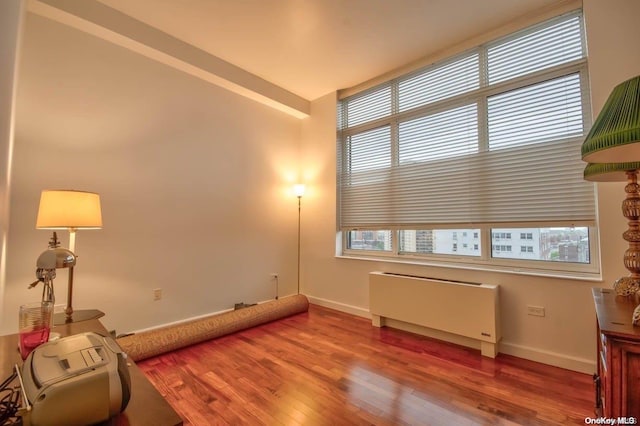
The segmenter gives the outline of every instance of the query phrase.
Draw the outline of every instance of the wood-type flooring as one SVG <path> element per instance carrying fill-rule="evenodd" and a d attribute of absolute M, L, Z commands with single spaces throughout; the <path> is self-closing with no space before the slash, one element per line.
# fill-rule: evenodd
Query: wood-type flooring
<path fill-rule="evenodd" d="M 501 354 L 495 359 L 480 356 L 479 351 L 393 329 L 373 327 L 369 320 L 311 304 L 307 312 L 140 362 L 139 367 L 184 420 L 185 425 L 440 425 L 455 426 L 488 425 L 584 425 L 586 417 L 593 417 L 594 392 L 591 376 Z"/>

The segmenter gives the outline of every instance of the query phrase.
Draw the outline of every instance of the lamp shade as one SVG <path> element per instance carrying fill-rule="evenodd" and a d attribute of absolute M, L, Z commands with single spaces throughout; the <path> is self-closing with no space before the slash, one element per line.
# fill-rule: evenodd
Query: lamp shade
<path fill-rule="evenodd" d="M 588 164 L 584 171 L 584 179 L 588 181 L 599 182 L 622 182 L 628 180 L 627 171 L 640 170 L 640 162 L 628 162 L 626 163 L 602 163 Z"/>
<path fill-rule="evenodd" d="M 640 161 L 640 75 L 622 83 L 615 87 L 593 125 L 582 146 L 582 160 L 591 163 L 623 163 L 629 161 Z"/>
<path fill-rule="evenodd" d="M 100 199 L 99 195 L 96 193 L 72 190 L 42 190 L 36 224 L 36 229 L 98 229 L 102 228 L 102 221 Z"/>
<path fill-rule="evenodd" d="M 297 197 L 301 197 L 304 195 L 305 191 L 305 185 L 303 184 L 295 184 L 293 187 L 293 191 L 294 193 Z"/>

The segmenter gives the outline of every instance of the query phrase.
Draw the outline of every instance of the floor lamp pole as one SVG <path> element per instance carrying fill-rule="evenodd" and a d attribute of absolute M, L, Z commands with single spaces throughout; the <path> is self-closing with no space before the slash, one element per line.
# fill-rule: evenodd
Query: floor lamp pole
<path fill-rule="evenodd" d="M 301 224 L 301 196 L 298 196 L 298 219 L 297 242 L 297 294 L 300 294 L 300 258 Z"/>

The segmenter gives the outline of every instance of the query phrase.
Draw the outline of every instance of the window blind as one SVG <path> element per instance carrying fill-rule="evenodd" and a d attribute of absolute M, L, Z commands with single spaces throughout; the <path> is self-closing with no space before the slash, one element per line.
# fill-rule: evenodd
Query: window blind
<path fill-rule="evenodd" d="M 493 84 L 579 59 L 585 56 L 583 37 L 582 20 L 580 15 L 575 14 L 552 20 L 519 33 L 516 37 L 508 37 L 487 47 L 489 84 Z"/>
<path fill-rule="evenodd" d="M 455 224 L 470 225 L 521 222 L 575 222 L 593 221 L 593 186 L 581 183 L 584 165 L 579 164 L 581 137 L 559 144 L 550 142 L 492 151 L 445 160 L 433 161 L 427 168 L 419 163 L 385 169 L 374 169 L 353 175 L 351 181 L 342 186 L 342 226 L 349 228 L 367 227 L 382 228 L 397 226 L 421 226 L 433 224 Z M 575 160 L 571 166 L 567 166 L 567 159 Z"/>
<path fill-rule="evenodd" d="M 579 73 L 563 77 L 492 96 L 488 98 L 488 118 L 489 146 L 490 150 L 552 140 L 560 140 L 573 137 L 580 137 L 583 133 L 583 115 L 581 98 L 582 94 Z"/>
<path fill-rule="evenodd" d="M 473 52 L 443 65 L 417 73 L 399 81 L 398 85 L 399 111 L 406 111 L 412 108 L 427 104 L 478 88 L 480 75 L 478 52 Z"/>
<path fill-rule="evenodd" d="M 344 111 L 344 119 L 346 119 L 346 126 L 351 127 L 356 125 L 374 120 L 381 117 L 389 116 L 391 113 L 391 89 L 390 84 L 376 88 L 374 91 L 353 97 L 345 106 Z"/>
<path fill-rule="evenodd" d="M 476 152 L 478 148 L 477 113 L 477 104 L 471 104 L 399 123 L 399 164 L 406 164 L 429 161 L 444 158 L 449 158 Z"/>
<path fill-rule="evenodd" d="M 577 12 L 547 22 L 478 48 L 453 59 L 393 80 L 367 92 L 344 99 L 339 103 L 338 164 L 339 223 L 342 229 L 367 228 L 421 227 L 441 224 L 470 226 L 506 223 L 595 223 L 594 185 L 582 179 L 583 164 L 580 157 L 580 147 L 588 119 L 586 64 L 581 14 Z"/>

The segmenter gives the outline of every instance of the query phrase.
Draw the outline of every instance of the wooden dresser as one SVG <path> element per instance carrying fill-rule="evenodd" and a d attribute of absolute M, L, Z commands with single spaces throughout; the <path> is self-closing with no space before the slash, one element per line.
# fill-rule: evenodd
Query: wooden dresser
<path fill-rule="evenodd" d="M 636 297 L 617 297 L 613 289 L 592 288 L 596 309 L 598 330 L 597 341 L 598 353 L 596 383 L 596 415 L 610 418 L 627 417 L 635 417 L 636 421 L 640 421 L 640 326 L 632 326 L 632 314 L 639 301 Z"/>

